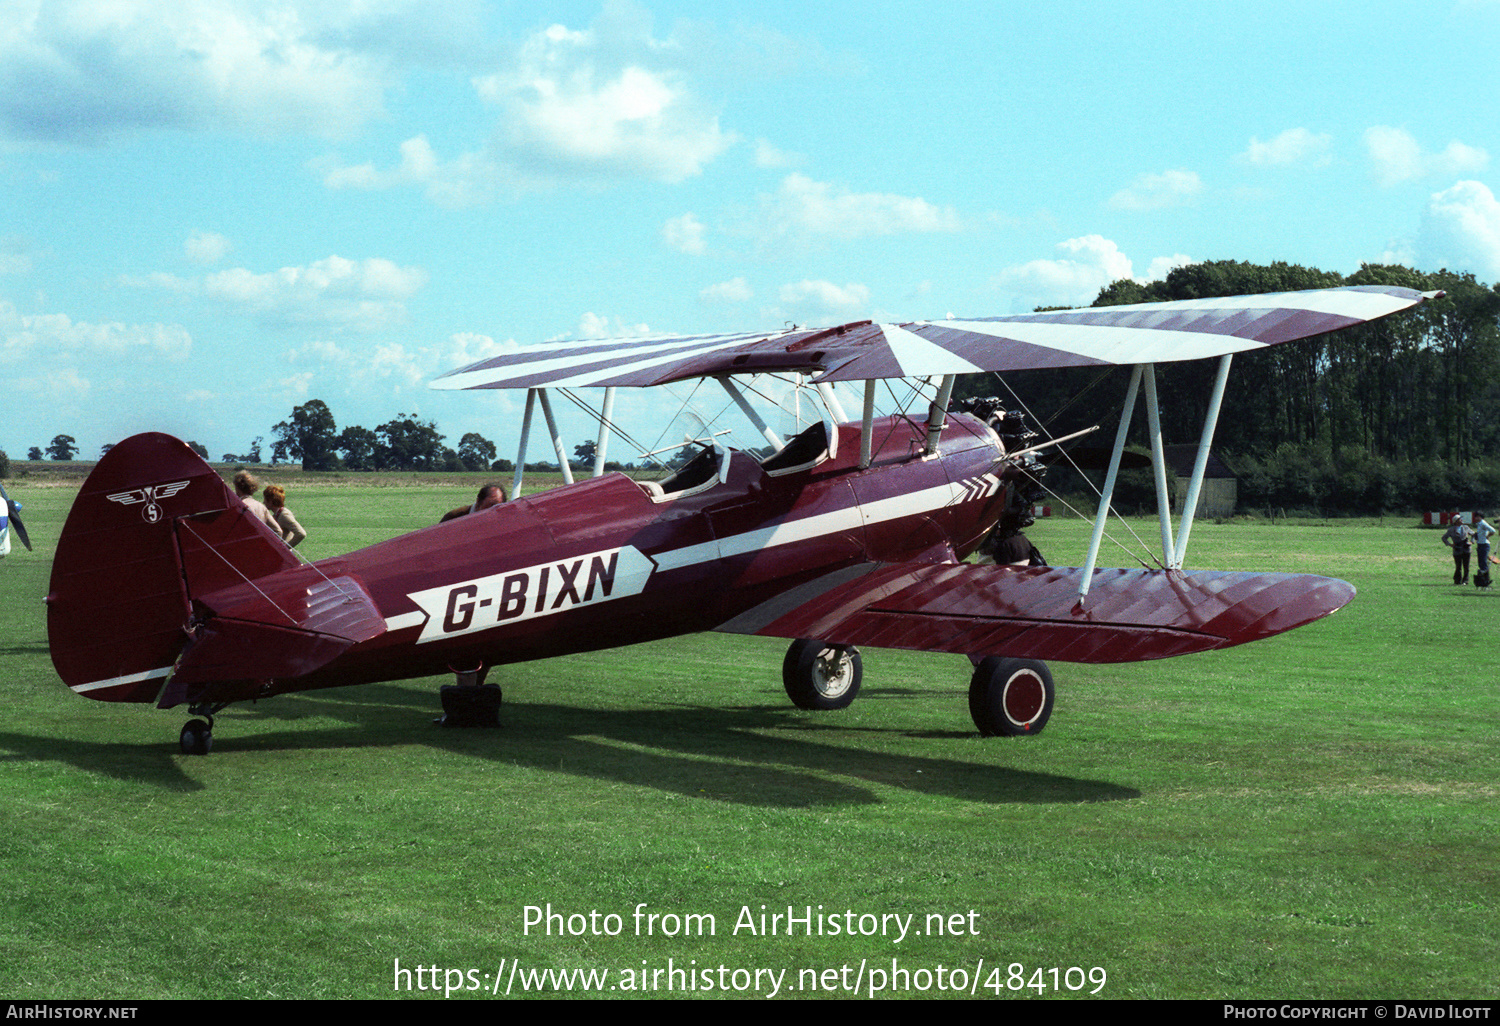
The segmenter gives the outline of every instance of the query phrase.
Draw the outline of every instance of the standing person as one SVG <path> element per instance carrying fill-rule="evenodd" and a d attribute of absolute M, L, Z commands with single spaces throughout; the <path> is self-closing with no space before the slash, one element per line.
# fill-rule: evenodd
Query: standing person
<path fill-rule="evenodd" d="M 1454 510 L 1448 531 L 1442 537 L 1443 543 L 1451 548 L 1454 561 L 1454 585 L 1460 585 L 1468 583 L 1470 565 L 1470 553 L 1473 536 L 1472 530 L 1462 523 L 1461 514 Z"/>
<path fill-rule="evenodd" d="M 258 480 L 246 470 L 240 470 L 234 476 L 233 481 L 236 494 L 251 513 L 278 534 L 282 535 L 280 527 L 265 505 L 253 496 L 260 486 Z"/>
<path fill-rule="evenodd" d="M 290 548 L 294 548 L 307 537 L 308 532 L 303 528 L 289 509 L 285 505 L 285 492 L 281 486 L 269 485 L 264 490 L 265 504 L 271 514 L 283 539 Z"/>
<path fill-rule="evenodd" d="M 1478 567 L 1475 574 L 1476 586 L 1488 588 L 1490 579 L 1489 575 L 1490 557 L 1490 539 L 1497 531 L 1486 522 L 1484 512 L 1475 512 L 1474 532 Z"/>

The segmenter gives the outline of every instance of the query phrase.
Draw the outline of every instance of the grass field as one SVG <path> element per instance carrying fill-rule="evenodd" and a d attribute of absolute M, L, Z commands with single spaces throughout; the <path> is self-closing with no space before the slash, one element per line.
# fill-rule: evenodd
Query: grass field
<path fill-rule="evenodd" d="M 8 481 L 38 549 L 0 559 L 0 637 L 7 701 L 0 736 L 0 996 L 8 998 L 346 998 L 541 993 L 804 997 L 866 995 L 1155 998 L 1496 998 L 1500 945 L 1500 708 L 1495 677 L 1500 595 L 1454 588 L 1438 534 L 1398 520 L 1198 524 L 1190 566 L 1319 572 L 1353 581 L 1360 596 L 1332 619 L 1244 649 L 1124 667 L 1054 664 L 1059 704 L 1046 733 L 1033 739 L 979 739 L 966 714 L 966 659 L 867 650 L 864 693 L 848 711 L 817 714 L 792 709 L 778 680 L 784 642 L 717 634 L 496 670 L 507 700 L 498 732 L 434 728 L 439 679 L 281 697 L 221 714 L 211 757 L 178 754 L 182 713 L 85 701 L 58 682 L 48 657 L 43 604 L 53 548 L 77 481 Z M 310 532 L 304 554 L 323 558 L 426 524 L 472 495 L 472 482 L 375 487 L 367 478 L 288 481 L 288 501 Z M 1087 525 L 1043 521 L 1031 536 L 1055 564 L 1081 559 Z M 814 925 L 786 936 L 787 908 Z"/>

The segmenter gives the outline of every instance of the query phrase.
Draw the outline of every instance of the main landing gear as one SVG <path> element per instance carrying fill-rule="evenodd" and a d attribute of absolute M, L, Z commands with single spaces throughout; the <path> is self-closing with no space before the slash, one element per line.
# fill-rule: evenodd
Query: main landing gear
<path fill-rule="evenodd" d="M 1045 663 L 1037 660 L 990 656 L 983 659 L 975 668 L 970 686 L 969 703 L 971 716 L 982 736 L 1024 736 L 1039 733 L 1045 726 L 1053 710 L 1055 693 L 1052 677 Z"/>
<path fill-rule="evenodd" d="M 1039 733 L 1050 719 L 1056 698 L 1051 671 L 1039 660 L 989 656 L 978 662 L 970 681 L 969 706 L 972 719 L 982 736 L 1027 736 Z M 863 673 L 859 651 L 852 646 L 832 644 L 812 639 L 799 639 L 790 646 L 783 662 L 783 682 L 788 695 L 797 707 L 810 710 L 842 709 L 850 705 L 858 693 Z"/>
<path fill-rule="evenodd" d="M 862 676 L 862 664 L 858 650 L 852 646 L 828 644 L 819 640 L 799 639 L 790 646 L 783 663 L 783 682 L 788 695 L 796 707 L 811 710 L 826 710 L 841 709 L 850 705 L 858 694 Z"/>
<path fill-rule="evenodd" d="M 460 728 L 499 728 L 499 712 L 502 702 L 501 686 L 484 683 L 489 668 L 482 664 L 471 670 L 454 670 L 456 683 L 440 687 L 440 697 L 444 714 L 434 722 L 441 726 Z"/>

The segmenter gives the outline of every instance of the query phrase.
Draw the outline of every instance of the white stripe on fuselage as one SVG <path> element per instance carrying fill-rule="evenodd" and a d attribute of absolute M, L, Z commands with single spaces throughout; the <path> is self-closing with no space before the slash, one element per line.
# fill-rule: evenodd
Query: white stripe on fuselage
<path fill-rule="evenodd" d="M 852 506 L 702 543 L 650 554 L 659 571 L 672 571 L 749 553 L 791 544 L 818 537 L 942 509 L 959 503 L 972 493 L 961 484 L 945 484 Z M 387 630 L 392 631 L 421 626 L 429 619 L 421 609 L 386 618 Z M 993 474 L 985 474 L 974 480 L 993 478 Z"/>
<path fill-rule="evenodd" d="M 661 571 L 673 570 L 788 544 L 950 506 L 963 499 L 964 489 L 949 483 L 939 486 L 803 518 L 748 532 L 656 554 L 652 557 Z"/>

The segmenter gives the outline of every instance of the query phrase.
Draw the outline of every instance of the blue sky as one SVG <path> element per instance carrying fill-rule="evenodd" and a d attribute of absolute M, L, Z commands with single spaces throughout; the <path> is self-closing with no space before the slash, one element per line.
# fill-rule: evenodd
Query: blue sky
<path fill-rule="evenodd" d="M 521 396 L 427 390 L 436 374 L 520 343 L 625 333 L 769 330 L 783 325 L 999 314 L 1088 301 L 1111 279 L 1159 277 L 1176 264 L 1203 259 L 1281 260 L 1351 273 L 1363 262 L 1401 262 L 1500 280 L 1500 0 L 1037 3 L 533 2 L 0 0 L 0 365 L 7 378 L 0 444 L 13 458 L 68 433 L 88 457 L 134 431 L 161 430 L 204 443 L 213 456 L 242 451 L 305 400 L 324 399 L 340 425 L 375 426 L 407 411 L 435 421 L 450 443 L 475 430 L 513 452 Z M 651 416 L 651 404 L 634 396 L 622 408 Z"/>

